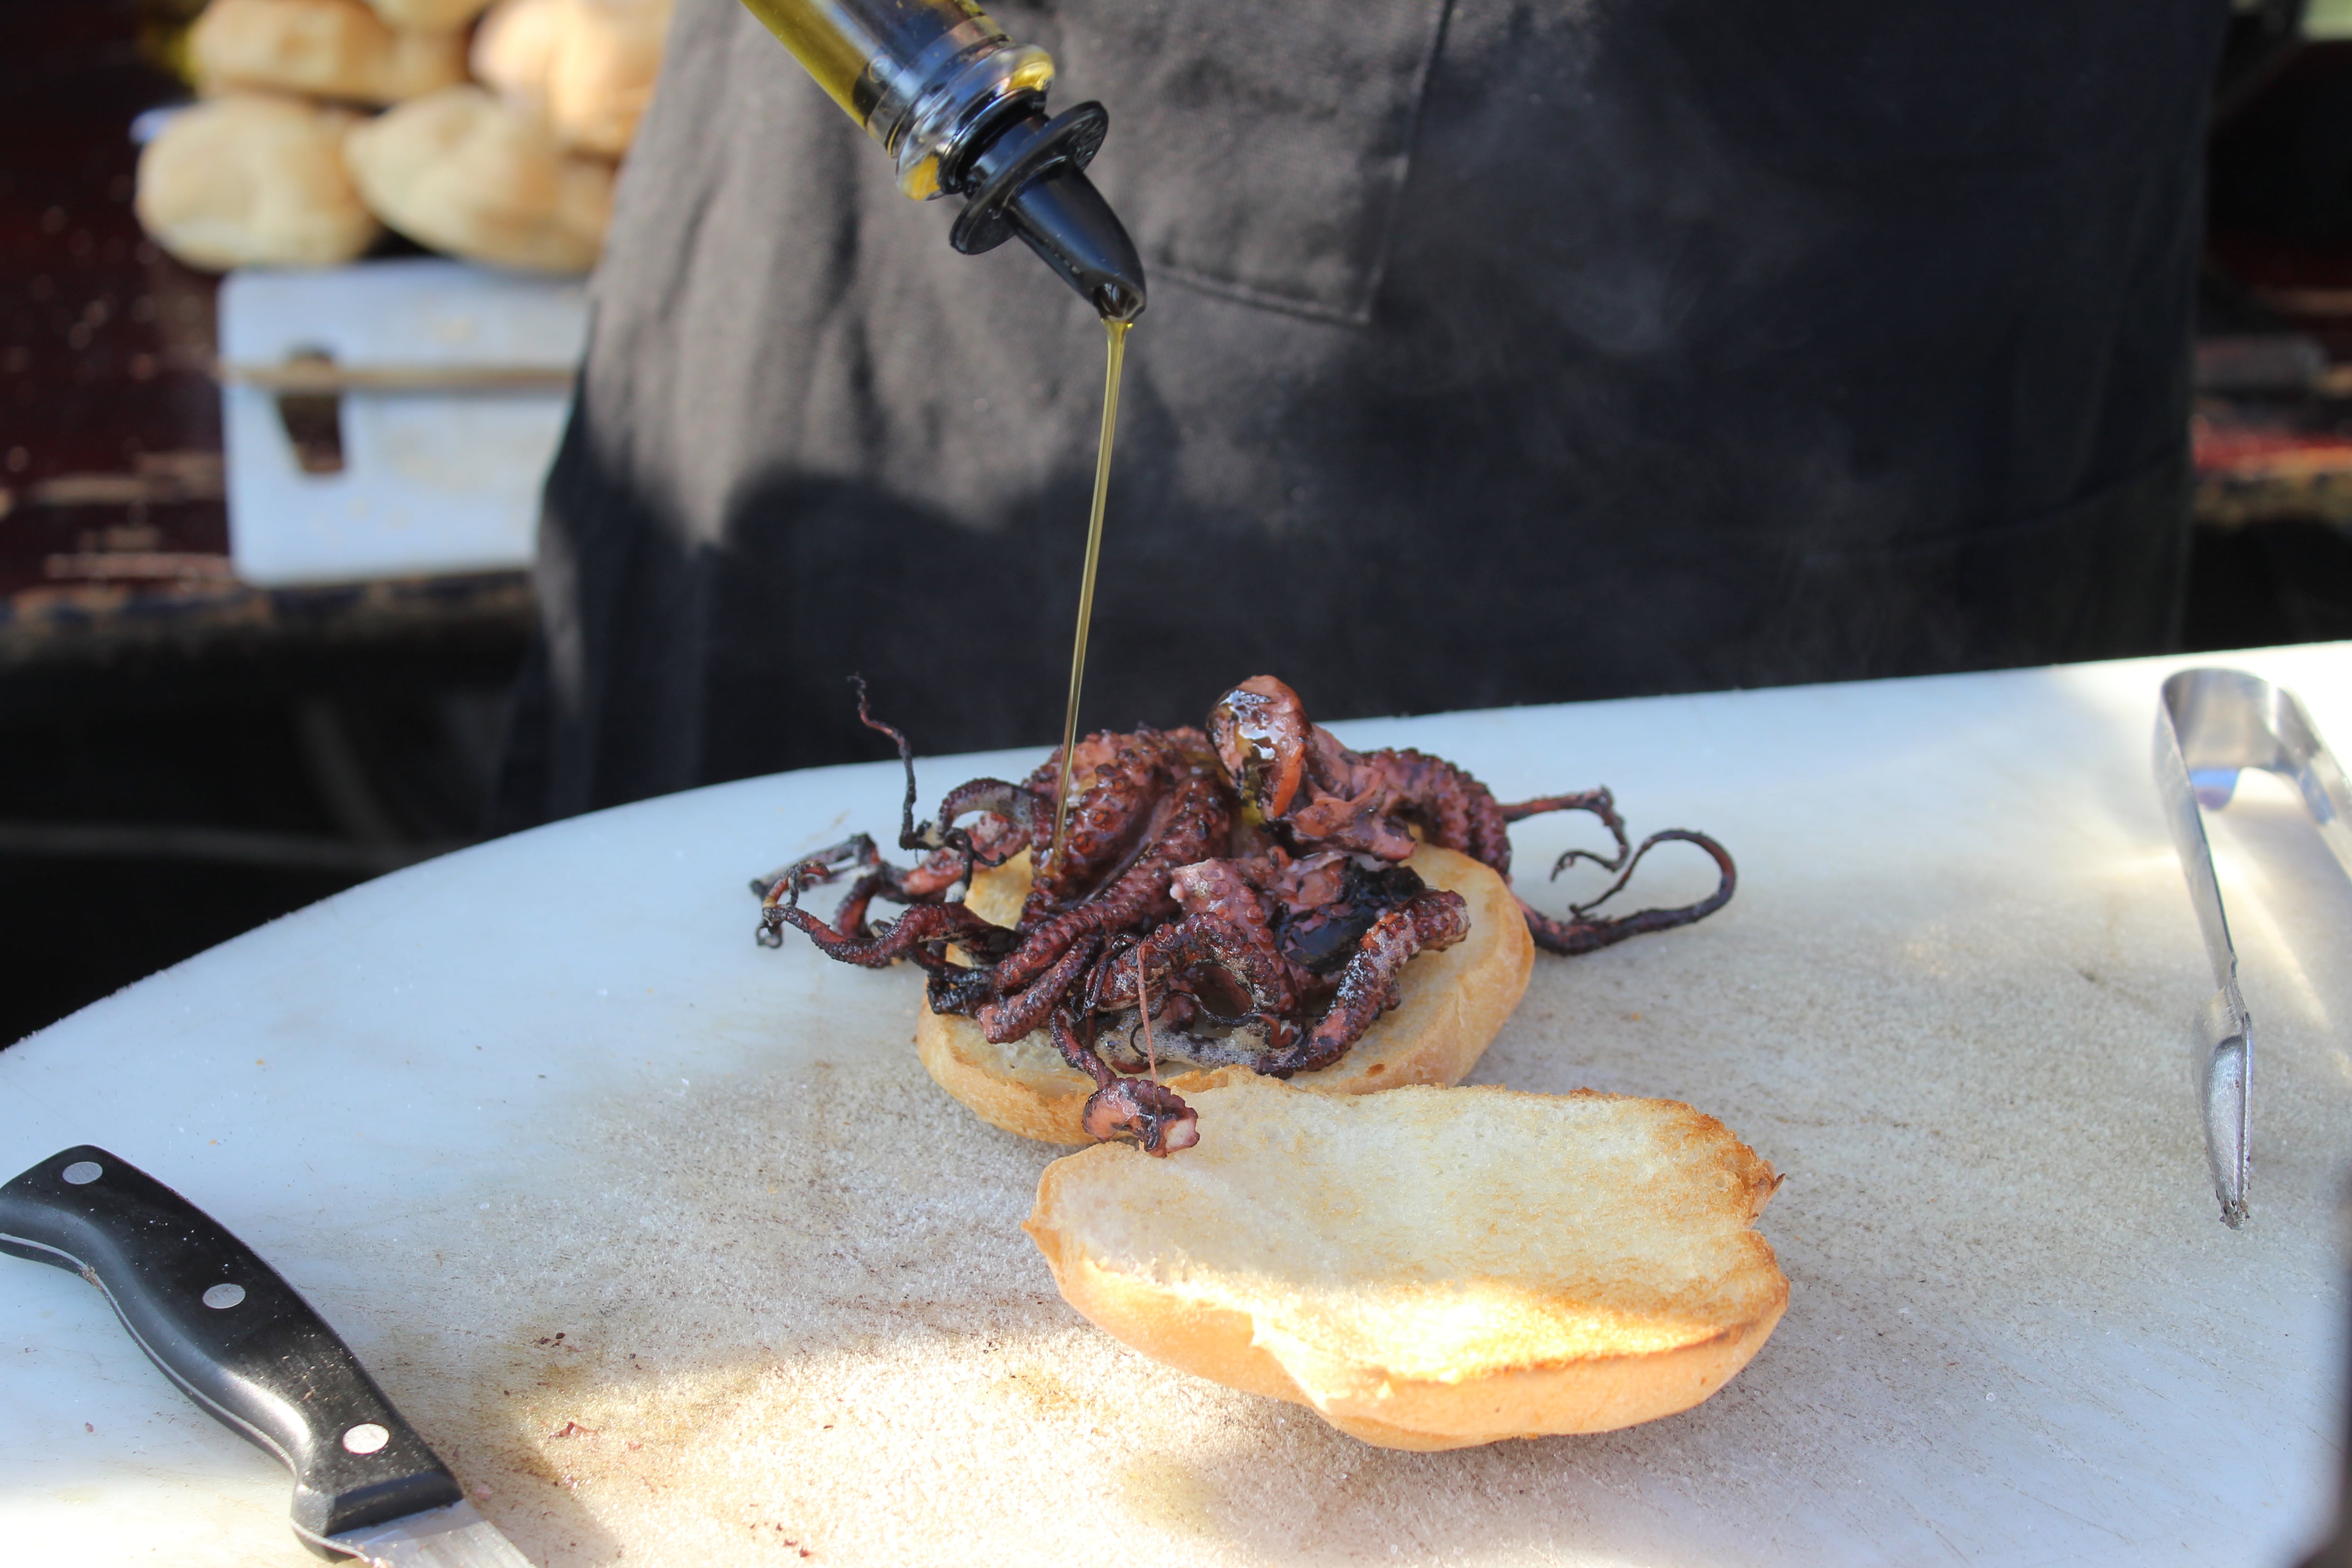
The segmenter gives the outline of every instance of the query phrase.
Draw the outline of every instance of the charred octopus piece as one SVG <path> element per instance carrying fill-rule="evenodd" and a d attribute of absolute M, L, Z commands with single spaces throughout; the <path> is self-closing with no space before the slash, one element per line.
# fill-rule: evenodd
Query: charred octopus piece
<path fill-rule="evenodd" d="M 1553 876 L 1580 858 L 1619 874 L 1609 888 L 1560 921 L 1519 901 L 1537 945 L 1563 955 L 1590 952 L 1638 935 L 1689 924 L 1723 907 L 1736 890 L 1737 868 L 1727 850 L 1705 834 L 1680 828 L 1661 830 L 1633 847 L 1607 788 L 1503 805 L 1475 777 L 1450 763 L 1412 750 L 1348 751 L 1328 731 L 1308 722 L 1296 693 L 1274 677 L 1259 676 L 1229 692 L 1211 716 L 1210 728 L 1221 762 L 1243 795 L 1245 809 L 1300 844 L 1340 848 L 1394 862 L 1410 858 L 1417 827 L 1423 840 L 1469 855 L 1509 879 L 1508 824 L 1551 811 L 1583 811 L 1597 816 L 1615 841 L 1613 856 L 1572 848 L 1554 866 Z M 1666 841 L 1692 843 L 1714 859 L 1720 878 L 1715 892 L 1693 905 L 1596 919 L 1591 911 L 1622 889 L 1649 849 Z M 1282 787 L 1294 775 L 1299 782 L 1295 790 Z"/>
<path fill-rule="evenodd" d="M 967 836 L 976 865 L 997 867 L 1043 835 L 1050 838 L 1051 805 L 1024 786 L 986 778 L 971 781 L 950 793 L 940 805 L 940 821 L 950 828 L 964 816 L 976 812 L 983 814 Z"/>
<path fill-rule="evenodd" d="M 1139 927 L 1147 929 L 1176 912 L 1168 887 L 1174 871 L 1222 846 L 1229 826 L 1229 813 L 1212 779 L 1194 774 L 1154 805 L 1146 834 L 1129 863 L 1106 887 L 1057 913 L 1045 915 L 1034 891 L 1024 911 L 1022 929 L 1029 932 L 998 967 L 999 984 L 1007 987 L 1025 985 L 1080 938 Z"/>
<path fill-rule="evenodd" d="M 1148 1153 L 1162 1157 L 1196 1145 L 1200 1138 L 1196 1114 L 1178 1094 L 1155 1081 L 1126 1076 L 1099 1089 L 1087 1100 L 1080 1121 L 1086 1131 L 1101 1142 L 1122 1136 L 1133 1137 Z"/>
<path fill-rule="evenodd" d="M 1342 972 L 1335 1001 L 1313 1031 L 1294 1049 L 1274 1055 L 1261 1069 L 1278 1078 L 1327 1067 L 1339 1060 L 1381 1014 L 1398 1005 L 1398 984 L 1405 963 L 1421 952 L 1440 950 L 1459 943 L 1469 932 L 1466 900 L 1450 890 L 1430 889 L 1414 895 L 1403 907 L 1382 913 L 1361 938 Z"/>
<path fill-rule="evenodd" d="M 1186 998 L 1191 1012 L 1202 1013 L 1229 1026 L 1255 1026 L 1269 1041 L 1286 1042 L 1298 1031 L 1290 1018 L 1300 1000 L 1287 963 L 1266 932 L 1203 912 L 1164 925 L 1098 969 L 1086 999 L 1093 1012 L 1118 1014 L 1139 1009 L 1144 996 Z"/>
<path fill-rule="evenodd" d="M 861 723 L 891 738 L 907 776 L 898 846 L 927 852 L 917 867 L 903 869 L 882 859 L 874 839 L 863 833 L 752 882 L 752 890 L 762 897 L 762 921 L 756 937 L 763 946 L 781 946 L 783 924 L 804 931 L 821 950 L 842 962 L 879 969 L 904 956 L 936 973 L 950 966 L 944 951 L 950 942 L 978 942 L 985 951 L 1001 951 L 1005 932 L 946 896 L 969 877 L 975 858 L 970 837 L 961 830 L 913 820 L 917 789 L 910 748 L 902 732 L 871 716 L 863 679 L 854 678 Z M 800 898 L 810 887 L 830 881 L 851 868 L 858 872 L 830 923 L 799 908 Z M 869 907 L 877 897 L 910 907 L 907 915 L 878 929 L 868 923 Z"/>
<path fill-rule="evenodd" d="M 1290 808 L 1301 783 L 1310 728 L 1297 693 L 1274 677 L 1255 677 L 1228 692 L 1212 712 L 1208 733 L 1248 816 L 1255 822 L 1281 816 Z"/>
<path fill-rule="evenodd" d="M 1134 1139 L 1147 1153 L 1162 1158 L 1198 1142 L 1197 1116 L 1181 1097 L 1155 1081 L 1117 1075 L 1103 1060 L 1092 1043 L 1093 1014 L 1066 1007 L 1052 1016 L 1051 1027 L 1055 1045 L 1069 1065 L 1093 1078 L 1097 1086 L 1081 1110 L 1081 1126 L 1089 1135 L 1105 1142 L 1123 1136 Z"/>
<path fill-rule="evenodd" d="M 1020 1039 L 1040 1027 L 1092 962 L 1100 946 L 1100 937 L 1088 933 L 1056 957 L 1044 973 L 1021 989 L 1009 991 L 1003 977 L 1003 964 L 1000 963 L 992 982 L 996 998 L 982 1003 L 973 1011 L 981 1022 L 986 1038 L 996 1044 Z"/>
<path fill-rule="evenodd" d="M 760 941 L 776 946 L 789 923 L 835 959 L 875 967 L 908 957 L 926 969 L 930 1008 L 976 1018 L 989 1040 L 1006 1043 L 1045 1028 L 1063 1059 L 1096 1084 L 1081 1120 L 1095 1138 L 1129 1137 L 1157 1156 L 1192 1146 L 1199 1136 L 1194 1112 L 1156 1078 L 1160 1050 L 1203 1065 L 1240 1064 L 1281 1078 L 1330 1067 L 1400 998 L 1400 976 L 1412 956 L 1455 945 L 1468 934 L 1467 903 L 1402 866 L 1422 841 L 1465 853 L 1508 879 L 1510 823 L 1551 811 L 1590 812 L 1612 836 L 1613 851 L 1569 850 L 1552 871 L 1586 859 L 1616 875 L 1609 888 L 1559 920 L 1520 904 L 1536 943 L 1556 952 L 1580 952 L 1702 919 L 1731 898 L 1737 876 L 1730 856 L 1705 834 L 1668 828 L 1633 845 L 1606 788 L 1505 805 L 1460 767 L 1412 750 L 1350 751 L 1308 719 L 1294 690 L 1263 675 L 1228 691 L 1202 730 L 1097 733 L 1079 742 L 1072 760 L 1073 800 L 1061 853 L 1047 862 L 1062 758 L 1058 750 L 1024 782 L 975 779 L 947 795 L 935 819 L 918 824 L 912 752 L 901 732 L 872 717 L 858 682 L 860 721 L 893 741 L 907 777 L 898 844 L 922 858 L 901 870 L 864 835 L 805 858 L 752 884 L 764 904 Z M 1688 906 L 1610 917 L 1591 912 L 1623 889 L 1646 852 L 1664 842 L 1690 842 L 1716 860 L 1720 883 L 1710 898 Z M 950 896 L 980 868 L 999 867 L 1026 847 L 1033 882 L 1014 929 L 994 926 Z M 847 878 L 848 889 L 830 922 L 800 908 L 807 889 Z M 876 899 L 908 907 L 895 922 L 869 920 Z"/>
<path fill-rule="evenodd" d="M 1054 788 L 1059 777 L 1058 748 L 1024 786 L 1043 802 L 1032 839 L 1034 879 L 1022 928 L 1086 901 L 1147 855 L 1166 861 L 1171 834 L 1181 829 L 1202 834 L 1202 842 L 1221 844 L 1229 810 L 1212 754 L 1201 731 L 1188 728 L 1164 732 L 1145 729 L 1131 734 L 1098 733 L 1080 742 L 1072 777 L 1087 781 L 1072 808 L 1061 853 L 1048 863 Z M 1220 820 L 1176 823 L 1177 798 L 1190 794 L 1192 812 L 1213 811 Z"/>

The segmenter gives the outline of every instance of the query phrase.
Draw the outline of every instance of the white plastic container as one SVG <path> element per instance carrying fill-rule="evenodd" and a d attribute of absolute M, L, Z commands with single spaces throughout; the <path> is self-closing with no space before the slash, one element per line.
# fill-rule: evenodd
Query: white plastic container
<path fill-rule="evenodd" d="M 587 320 L 583 282 L 500 272 L 439 258 L 401 258 L 313 271 L 240 271 L 226 278 L 219 297 L 225 443 L 232 559 L 239 578 L 263 587 L 518 569 L 531 563 L 541 487 L 568 416 L 568 379 L 583 352 Z M 407 387 L 351 386 L 337 393 L 342 466 L 338 472 L 304 472 L 272 386 L 243 379 L 307 355 L 328 355 L 335 375 L 408 382 Z"/>

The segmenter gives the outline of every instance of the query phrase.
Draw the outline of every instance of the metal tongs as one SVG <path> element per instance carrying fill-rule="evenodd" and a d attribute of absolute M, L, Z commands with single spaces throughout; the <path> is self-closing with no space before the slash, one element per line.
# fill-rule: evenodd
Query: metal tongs
<path fill-rule="evenodd" d="M 2237 980 L 2237 963 L 2200 807 L 2216 811 L 2229 804 L 2242 769 L 2269 770 L 2296 785 L 2324 840 L 2347 875 L 2352 877 L 2352 789 L 2294 694 L 2248 673 L 2226 668 L 2197 668 L 2176 673 L 2164 683 L 2153 742 L 2157 784 L 2200 921 L 2218 989 L 2199 1016 L 2193 1067 L 2211 1175 L 2224 1223 L 2235 1229 L 2246 1218 L 2250 1152 L 2249 1106 L 2252 1026 Z"/>

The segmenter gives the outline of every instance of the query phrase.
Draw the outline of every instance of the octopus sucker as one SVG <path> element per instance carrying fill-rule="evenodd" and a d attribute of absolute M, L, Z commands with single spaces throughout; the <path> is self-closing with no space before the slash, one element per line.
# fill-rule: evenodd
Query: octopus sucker
<path fill-rule="evenodd" d="M 760 941 L 776 946 L 788 924 L 835 960 L 877 969 L 905 958 L 926 969 L 931 1011 L 971 1016 L 1000 1045 L 1045 1030 L 1061 1058 L 1095 1084 L 1080 1120 L 1088 1136 L 1129 1139 L 1157 1157 L 1193 1146 L 1201 1134 L 1193 1110 L 1157 1077 L 1166 1057 L 1286 1078 L 1336 1065 L 1399 1000 L 1405 965 L 1467 936 L 1471 908 L 1458 892 L 1426 886 L 1406 862 L 1423 843 L 1468 856 L 1509 881 L 1511 824 L 1550 812 L 1587 813 L 1610 834 L 1612 850 L 1570 849 L 1551 872 L 1588 860 L 1614 878 L 1601 893 L 1555 918 L 1517 900 L 1534 945 L 1567 955 L 1695 922 L 1726 905 L 1738 885 L 1731 855 L 1705 833 L 1668 827 L 1634 843 L 1607 787 L 1505 803 L 1454 763 L 1407 748 L 1354 752 L 1309 719 L 1297 693 L 1273 676 L 1255 676 L 1225 693 L 1201 729 L 1095 732 L 1077 743 L 1070 770 L 1075 795 L 1060 855 L 1050 851 L 1062 762 L 1059 749 L 1025 780 L 974 779 L 948 793 L 933 818 L 917 823 L 913 752 L 904 734 L 873 716 L 857 681 L 859 720 L 894 742 L 907 779 L 898 845 L 919 858 L 901 869 L 862 834 L 753 880 L 763 905 Z M 1697 903 L 1615 916 L 1595 912 L 1623 890 L 1648 852 L 1663 843 L 1693 844 L 1717 866 L 1717 889 Z M 1034 870 L 1014 926 L 998 926 L 965 907 L 956 890 L 1026 849 Z M 809 889 L 846 879 L 845 897 L 829 921 L 800 907 Z M 905 907 L 894 920 L 873 919 L 877 902 Z"/>

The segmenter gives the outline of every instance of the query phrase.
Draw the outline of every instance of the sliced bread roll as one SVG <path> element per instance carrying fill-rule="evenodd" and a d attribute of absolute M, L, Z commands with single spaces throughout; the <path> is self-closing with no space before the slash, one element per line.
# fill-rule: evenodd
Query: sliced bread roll
<path fill-rule="evenodd" d="M 1535 949 L 1515 897 L 1503 879 L 1486 865 L 1451 850 L 1423 844 L 1408 863 L 1429 885 L 1461 893 L 1469 904 L 1470 934 L 1455 947 L 1415 956 L 1403 967 L 1401 1006 L 1380 1018 L 1347 1055 L 1329 1068 L 1294 1076 L 1291 1085 L 1325 1094 L 1359 1095 L 1410 1084 L 1453 1085 L 1465 1076 L 1517 1005 L 1529 981 Z M 925 1005 L 915 1034 L 920 1059 L 937 1082 L 991 1124 L 1023 1136 L 1073 1147 L 1095 1142 L 1081 1126 L 1081 1111 L 1096 1087 L 1092 1079 L 1065 1063 L 1044 1029 L 1006 1044 L 991 1043 L 976 1018 L 934 1013 Z M 1016 917 L 1027 888 L 1017 861 L 996 874 L 978 877 L 965 901 L 986 917 L 1005 924 Z M 1185 1097 L 1215 1077 L 1165 1056 L 1161 1080 Z"/>
<path fill-rule="evenodd" d="M 1369 1097 L 1313 1096 L 1241 1072 L 1194 1095 L 1202 1142 L 1177 1159 L 1154 1159 L 1126 1144 L 1104 1144 L 1056 1160 L 1045 1171 L 1028 1230 L 1069 1304 L 1111 1334 L 1156 1360 L 1233 1387 L 1308 1405 L 1339 1428 L 1380 1447 L 1429 1451 L 1550 1434 L 1607 1431 L 1679 1412 L 1704 1401 L 1748 1363 L 1784 1313 L 1790 1289 L 1769 1244 L 1750 1226 L 1778 1185 L 1771 1168 L 1716 1120 L 1678 1102 L 1580 1092 L 1567 1096 L 1417 1088 Z"/>
<path fill-rule="evenodd" d="M 541 116 L 563 144 L 575 150 L 616 159 L 625 153 L 649 102 L 660 69 L 671 0 L 499 0 L 475 34 L 469 58 L 474 75 L 508 100 Z"/>
<path fill-rule="evenodd" d="M 457 32 L 413 33 L 390 28 L 362 0 L 212 0 L 188 34 L 189 58 L 206 93 L 240 89 L 287 92 L 378 105 L 415 99 L 465 79 L 465 39 Z"/>
<path fill-rule="evenodd" d="M 614 172 L 601 161 L 567 154 L 536 117 L 509 106 L 481 88 L 468 83 L 401 106 L 352 131 L 345 147 L 355 186 L 371 209 L 392 227 L 436 250 L 492 265 L 553 272 L 585 272 L 594 265 L 611 216 Z"/>
<path fill-rule="evenodd" d="M 139 157 L 134 209 L 142 226 L 163 248 L 189 266 L 213 270 L 248 266 L 329 266 L 350 261 L 366 250 L 382 231 L 353 187 L 342 156 L 345 134 L 358 119 L 351 112 L 282 98 L 239 94 L 210 100 L 175 114 Z"/>

